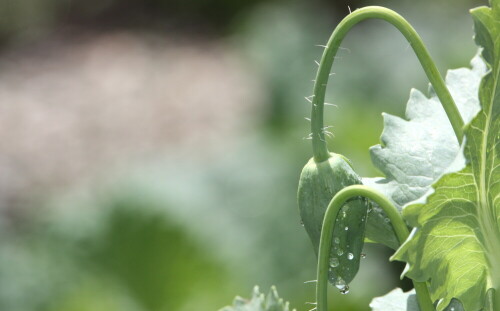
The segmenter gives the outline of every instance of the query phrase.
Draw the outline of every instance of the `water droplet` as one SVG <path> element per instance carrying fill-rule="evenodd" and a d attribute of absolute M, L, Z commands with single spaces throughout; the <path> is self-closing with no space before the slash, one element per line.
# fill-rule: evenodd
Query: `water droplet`
<path fill-rule="evenodd" d="M 339 264 L 339 260 L 336 258 L 334 257 L 330 259 L 330 266 L 336 268 L 334 267 L 338 267 Z"/>
<path fill-rule="evenodd" d="M 343 290 L 346 286 L 346 284 L 344 280 L 343 281 L 342 277 L 338 277 L 336 281 L 335 280 L 335 285 L 339 290 Z"/>
<path fill-rule="evenodd" d="M 335 243 L 338 244 L 340 243 L 340 239 L 337 237 L 335 237 L 334 240 Z"/>
<path fill-rule="evenodd" d="M 340 256 L 342 256 L 344 252 L 343 251 L 342 249 L 338 249 L 337 251 L 337 255 Z"/>
<path fill-rule="evenodd" d="M 365 259 L 363 258 L 366 258 L 366 254 L 365 253 L 361 253 L 360 257 L 361 255 L 361 258 Z"/>
<path fill-rule="evenodd" d="M 352 253 L 348 253 L 347 256 L 347 257 L 349 260 L 353 260 L 354 256 Z"/>
<path fill-rule="evenodd" d="M 340 277 L 336 280 L 335 285 L 338 289 L 339 289 L 341 294 L 345 294 L 349 293 L 349 287 L 341 277 Z"/>
<path fill-rule="evenodd" d="M 345 230 L 346 231 L 350 230 L 349 229 L 346 225 Z"/>

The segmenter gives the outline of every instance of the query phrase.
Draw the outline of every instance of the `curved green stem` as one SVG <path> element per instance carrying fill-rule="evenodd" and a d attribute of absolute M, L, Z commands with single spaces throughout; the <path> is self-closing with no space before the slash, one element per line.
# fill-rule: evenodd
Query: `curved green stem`
<path fill-rule="evenodd" d="M 394 206 L 385 196 L 374 190 L 366 186 L 360 185 L 353 185 L 343 189 L 336 194 L 331 201 L 326 211 L 322 227 L 320 242 L 317 271 L 317 284 L 316 291 L 317 311 L 327 311 L 327 292 L 329 263 L 334 227 L 337 215 L 345 202 L 354 197 L 365 197 L 377 203 L 384 211 L 390 220 L 398 239 L 401 244 L 406 240 L 409 235 L 409 231 L 400 214 Z M 434 311 L 434 307 L 430 298 L 426 283 L 414 282 L 414 286 L 416 291 L 419 305 L 421 311 Z"/>
<path fill-rule="evenodd" d="M 367 19 L 381 19 L 386 21 L 395 26 L 404 36 L 409 41 L 427 76 L 445 110 L 455 132 L 457 138 L 460 143 L 462 139 L 464 123 L 451 95 L 445 84 L 445 83 L 418 33 L 415 30 L 404 18 L 392 10 L 381 7 L 371 6 L 356 10 L 343 19 L 335 29 L 331 36 L 323 53 L 315 81 L 312 103 L 311 127 L 312 135 L 313 151 L 316 162 L 321 162 L 327 160 L 330 155 L 326 144 L 323 121 L 324 102 L 327 82 L 329 77 L 331 68 L 340 45 L 348 31 L 355 25 L 360 22 Z"/>

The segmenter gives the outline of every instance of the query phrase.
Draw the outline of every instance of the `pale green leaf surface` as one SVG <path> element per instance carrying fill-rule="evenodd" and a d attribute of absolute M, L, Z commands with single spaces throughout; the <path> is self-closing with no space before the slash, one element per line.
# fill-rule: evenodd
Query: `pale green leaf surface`
<path fill-rule="evenodd" d="M 396 288 L 387 294 L 383 296 L 374 298 L 370 304 L 372 311 L 419 311 L 416 295 L 414 290 L 407 292 L 403 292 L 400 288 Z"/>
<path fill-rule="evenodd" d="M 468 165 L 458 172 L 446 175 L 433 185 L 434 191 L 426 199 L 426 203 L 418 203 L 405 207 L 403 214 L 405 218 L 415 228 L 410 237 L 397 252 L 393 259 L 409 262 L 406 275 L 418 281 L 429 281 L 431 298 L 437 303 L 437 311 L 444 310 L 454 297 L 462 302 L 465 311 L 475 311 L 485 308 L 493 308 L 486 303 L 486 292 L 491 289 L 500 290 L 500 119 L 500 0 L 493 0 L 492 5 L 493 9 L 483 7 L 472 10 L 476 33 L 476 42 L 483 47 L 483 56 L 491 71 L 482 79 L 479 96 L 482 109 L 466 128 L 465 133 L 466 140 L 463 153 Z M 500 302 L 499 297 L 495 297 L 496 301 Z"/>
<path fill-rule="evenodd" d="M 267 296 L 259 292 L 258 286 L 255 286 L 252 294 L 252 298 L 249 300 L 239 297 L 234 298 L 233 305 L 219 310 L 220 311 L 290 311 L 296 311 L 294 310 L 289 309 L 289 303 L 283 301 L 283 299 L 279 298 L 276 288 L 272 286 Z"/>
<path fill-rule="evenodd" d="M 372 311 L 420 311 L 415 290 L 412 290 L 407 292 L 403 292 L 400 288 L 397 288 L 383 296 L 374 298 L 370 304 Z M 449 306 L 444 311 L 463 311 L 463 307 L 459 301 L 455 299 L 453 299 Z"/>
<path fill-rule="evenodd" d="M 429 98 L 418 90 L 412 89 L 406 110 L 406 120 L 389 114 L 383 114 L 384 126 L 380 145 L 373 146 L 370 150 L 373 164 L 387 177 L 383 178 L 364 178 L 363 183 L 383 193 L 401 210 L 404 205 L 421 197 L 428 192 L 432 184 L 441 176 L 454 160 L 458 153 L 460 148 L 448 118 L 437 97 L 431 88 Z M 477 94 L 480 81 L 487 69 L 481 57 L 477 56 L 471 62 L 472 68 L 462 68 L 448 71 L 446 78 L 446 83 L 465 122 L 469 122 L 477 113 L 480 108 Z M 369 239 L 386 245 L 396 249 L 399 245 L 390 223 L 384 221 L 386 217 L 380 208 L 375 207 L 369 215 L 366 234 Z"/>

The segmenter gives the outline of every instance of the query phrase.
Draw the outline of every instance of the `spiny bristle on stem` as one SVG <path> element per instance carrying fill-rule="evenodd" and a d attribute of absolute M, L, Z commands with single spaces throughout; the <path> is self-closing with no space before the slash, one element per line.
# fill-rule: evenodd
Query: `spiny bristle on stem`
<path fill-rule="evenodd" d="M 333 128 L 333 126 L 326 126 L 322 128 L 322 133 L 328 137 L 333 138 L 335 137 L 333 133 L 327 130 L 330 128 Z"/>
<path fill-rule="evenodd" d="M 326 103 L 325 101 L 324 105 L 327 106 L 332 106 L 338 108 L 338 105 L 330 103 Z"/>
<path fill-rule="evenodd" d="M 303 137 L 303 140 L 309 140 L 313 139 L 313 135 L 311 132 L 307 137 Z"/>
<path fill-rule="evenodd" d="M 338 47 L 339 50 L 345 50 L 349 53 L 351 53 L 351 50 L 348 48 L 342 47 Z M 319 44 L 315 45 L 315 47 L 320 47 L 324 49 L 328 48 L 328 46 Z"/>
<path fill-rule="evenodd" d="M 348 48 L 343 47 L 339 47 L 340 50 L 345 50 L 349 53 L 351 53 L 351 50 Z"/>
<path fill-rule="evenodd" d="M 327 137 L 334 138 L 334 134 L 329 131 L 323 131 L 323 132 Z"/>

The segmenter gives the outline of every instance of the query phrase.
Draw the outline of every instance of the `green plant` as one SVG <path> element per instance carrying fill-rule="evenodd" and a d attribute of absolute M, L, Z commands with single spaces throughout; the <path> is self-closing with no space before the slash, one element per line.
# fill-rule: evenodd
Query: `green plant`
<path fill-rule="evenodd" d="M 259 292 L 259 288 L 256 286 L 253 291 L 251 300 L 249 300 L 239 297 L 234 298 L 233 306 L 223 308 L 221 311 L 250 311 L 254 310 L 265 311 L 289 311 L 289 303 L 283 301 L 283 299 L 279 298 L 276 288 L 273 286 L 267 296 L 265 296 Z"/>
<path fill-rule="evenodd" d="M 348 293 L 348 284 L 356 274 L 364 241 L 385 244 L 396 251 L 391 259 L 408 262 L 404 274 L 412 279 L 416 291 L 406 293 L 396 290 L 383 297 L 375 299 L 371 304 L 372 310 L 471 311 L 491 311 L 500 309 L 500 47 L 500 0 L 490 0 L 490 7 L 481 7 L 471 10 L 476 34 L 475 39 L 481 50 L 472 62 L 472 69 L 451 70 L 444 82 L 420 37 L 407 21 L 393 11 L 379 7 L 367 7 L 352 12 L 336 27 L 325 48 L 315 80 L 314 94 L 308 98 L 312 103 L 311 136 L 314 156 L 307 164 L 300 177 L 298 199 L 301 216 L 318 257 L 316 296 L 316 310 L 327 311 L 327 285 L 329 281 L 344 293 Z M 406 114 L 408 121 L 385 115 L 381 146 L 371 148 L 373 163 L 387 176 L 383 178 L 359 178 L 345 157 L 329 152 L 326 143 L 327 129 L 322 122 L 326 88 L 335 56 L 347 32 L 360 21 L 373 18 L 381 19 L 392 24 L 406 37 L 419 60 L 432 86 L 430 98 L 417 91 L 412 91 Z M 276 310 L 263 308 L 252 308 L 248 303 L 243 310 Z M 409 226 L 413 228 L 410 236 Z"/>

